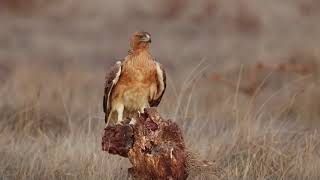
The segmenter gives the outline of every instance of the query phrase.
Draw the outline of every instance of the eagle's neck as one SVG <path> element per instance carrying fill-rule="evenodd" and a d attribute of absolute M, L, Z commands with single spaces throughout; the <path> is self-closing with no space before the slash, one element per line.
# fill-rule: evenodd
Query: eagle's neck
<path fill-rule="evenodd" d="M 128 50 L 128 55 L 131 56 L 137 56 L 144 53 L 149 53 L 149 48 L 132 48 Z"/>
<path fill-rule="evenodd" d="M 150 53 L 147 49 L 143 49 L 145 50 L 133 51 L 129 51 L 127 58 L 126 58 L 131 65 L 136 66 L 134 65 L 142 66 L 151 65 L 153 61 L 153 59 Z"/>

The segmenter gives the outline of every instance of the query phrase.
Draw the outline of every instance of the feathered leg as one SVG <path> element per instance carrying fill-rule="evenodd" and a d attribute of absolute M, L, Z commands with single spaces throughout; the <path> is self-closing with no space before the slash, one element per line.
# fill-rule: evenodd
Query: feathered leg
<path fill-rule="evenodd" d="M 121 124 L 121 123 L 123 120 L 124 106 L 125 105 L 121 104 L 119 105 L 118 105 L 116 109 L 118 117 L 117 122 L 117 124 Z"/>

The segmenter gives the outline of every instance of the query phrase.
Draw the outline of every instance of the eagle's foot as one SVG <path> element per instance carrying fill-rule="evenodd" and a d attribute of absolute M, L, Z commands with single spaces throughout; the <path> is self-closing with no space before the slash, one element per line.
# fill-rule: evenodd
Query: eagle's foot
<path fill-rule="evenodd" d="M 130 123 L 128 124 L 133 125 L 137 124 L 136 123 L 136 119 L 135 118 L 131 118 Z"/>
<path fill-rule="evenodd" d="M 123 126 L 125 123 L 123 121 L 119 121 L 114 125 L 119 125 Z"/>

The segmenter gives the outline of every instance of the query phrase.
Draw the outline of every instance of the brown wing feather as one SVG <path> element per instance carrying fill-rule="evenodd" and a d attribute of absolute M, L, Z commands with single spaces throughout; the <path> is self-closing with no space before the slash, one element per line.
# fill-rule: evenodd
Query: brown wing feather
<path fill-rule="evenodd" d="M 107 120 L 111 110 L 111 99 L 113 87 L 115 86 L 118 81 L 120 77 L 122 68 L 121 67 L 121 61 L 117 61 L 111 68 L 110 72 L 106 75 L 105 81 L 105 85 L 103 103 L 103 109 L 105 113 L 105 123 L 107 123 Z"/>
<path fill-rule="evenodd" d="M 163 96 L 166 89 L 166 73 L 162 65 L 161 64 L 156 62 L 156 63 L 159 68 L 158 70 L 157 68 L 157 75 L 158 83 L 157 87 L 159 92 L 158 91 L 158 96 L 154 99 L 152 99 L 149 101 L 149 105 L 152 107 L 154 107 L 158 106 Z"/>

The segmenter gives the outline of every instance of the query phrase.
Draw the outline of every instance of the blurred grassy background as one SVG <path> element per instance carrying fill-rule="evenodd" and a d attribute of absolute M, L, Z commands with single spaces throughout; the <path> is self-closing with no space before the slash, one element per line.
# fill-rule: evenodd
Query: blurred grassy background
<path fill-rule="evenodd" d="M 144 30 L 152 34 L 152 55 L 167 68 L 168 84 L 167 91 L 159 108 L 164 117 L 174 119 L 182 128 L 189 148 L 199 152 L 203 158 L 216 161 L 226 172 L 224 179 L 318 179 L 320 166 L 319 142 L 320 114 L 319 68 L 320 58 L 320 3 L 315 0 L 268 0 L 201 0 L 197 1 L 185 0 L 138 0 L 134 1 L 124 0 L 113 1 L 109 0 L 66 0 L 62 1 L 34 0 L 0 0 L 0 163 L 0 179 L 124 179 L 130 163 L 119 157 L 114 157 L 101 151 L 101 138 L 104 125 L 102 103 L 104 77 L 111 64 L 125 56 L 128 49 L 128 40 L 133 31 Z M 214 72 L 231 81 L 234 85 L 227 85 L 213 77 Z M 213 175 L 206 174 L 199 179 L 215 179 Z M 286 64 L 295 65 L 296 70 L 289 71 Z M 253 89 L 253 93 L 246 93 L 245 87 Z M 264 68 L 267 66 L 277 66 L 277 68 Z"/>

